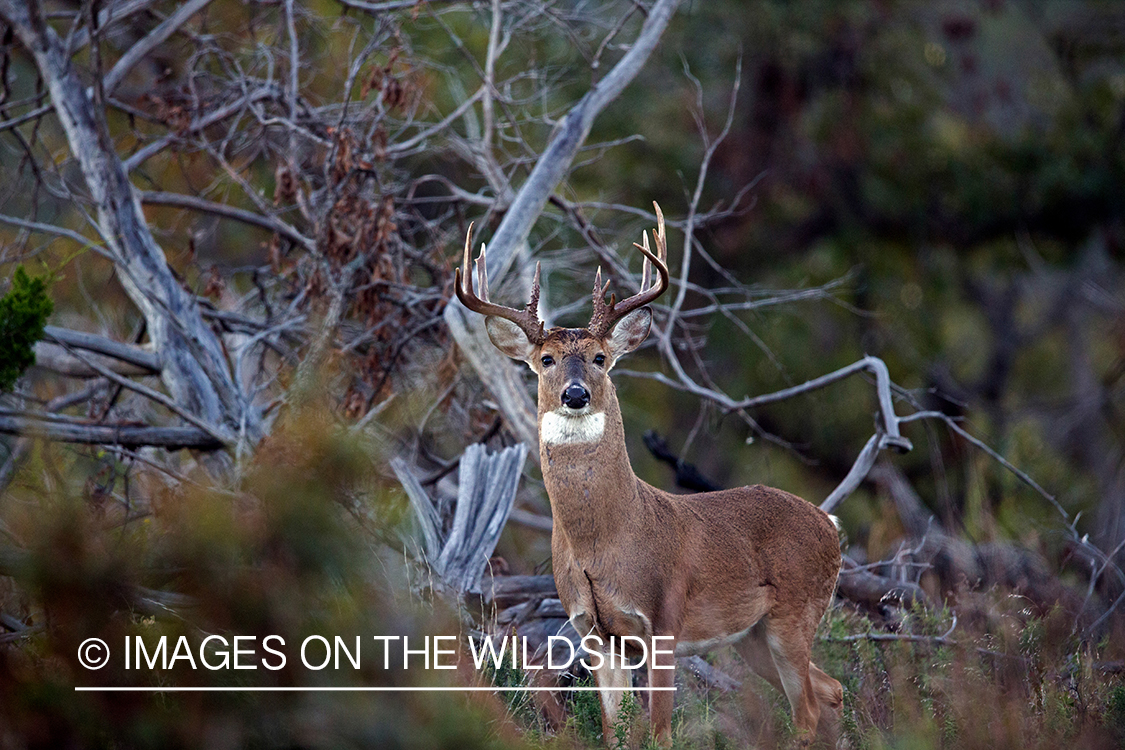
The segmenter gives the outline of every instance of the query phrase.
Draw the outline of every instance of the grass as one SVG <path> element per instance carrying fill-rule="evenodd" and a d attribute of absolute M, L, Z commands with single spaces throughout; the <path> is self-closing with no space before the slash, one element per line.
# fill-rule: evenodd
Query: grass
<path fill-rule="evenodd" d="M 1064 614 L 1056 610 L 1040 618 L 1029 613 L 1019 598 L 999 591 L 972 596 L 960 603 L 956 629 L 953 609 L 904 611 L 897 632 L 921 637 L 917 640 L 869 640 L 863 634 L 884 632 L 865 616 L 840 608 L 831 610 L 822 624 L 813 660 L 844 684 L 845 698 L 840 720 L 840 746 L 856 750 L 924 750 L 944 748 L 1116 748 L 1125 743 L 1125 673 L 1112 661 L 1121 657 L 1120 647 L 1112 638 L 1091 646 L 1071 637 Z M 686 671 L 680 672 L 673 721 L 673 748 L 689 750 L 753 747 L 795 747 L 796 736 L 785 697 L 748 671 L 730 648 L 710 656 L 716 666 L 743 680 L 749 690 L 730 695 L 707 689 Z M 652 746 L 639 702 L 627 702 L 607 744 L 602 741 L 597 693 L 574 693 L 567 696 L 567 724 L 555 733 L 546 728 L 541 716 L 521 710 L 513 712 L 532 747 L 645 748 Z"/>

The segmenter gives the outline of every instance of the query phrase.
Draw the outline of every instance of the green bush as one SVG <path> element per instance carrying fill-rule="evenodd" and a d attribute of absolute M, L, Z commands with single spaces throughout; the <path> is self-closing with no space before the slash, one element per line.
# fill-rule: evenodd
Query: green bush
<path fill-rule="evenodd" d="M 45 281 L 40 278 L 30 278 L 21 266 L 16 268 L 9 291 L 0 301 L 0 391 L 10 390 L 19 376 L 36 361 L 33 346 L 43 335 L 44 326 L 53 309 L 53 303 L 47 295 Z"/>

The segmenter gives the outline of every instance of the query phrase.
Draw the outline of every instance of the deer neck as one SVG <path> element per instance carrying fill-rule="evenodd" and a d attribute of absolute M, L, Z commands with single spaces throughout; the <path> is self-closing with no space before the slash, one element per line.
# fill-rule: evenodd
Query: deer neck
<path fill-rule="evenodd" d="M 618 400 L 609 398 L 604 411 L 592 411 L 580 416 L 569 416 L 539 407 L 539 428 L 541 463 L 544 480 L 552 508 L 555 532 L 564 534 L 571 545 L 577 547 L 590 545 L 621 527 L 621 520 L 635 512 L 638 503 L 637 480 L 628 458 Z"/>

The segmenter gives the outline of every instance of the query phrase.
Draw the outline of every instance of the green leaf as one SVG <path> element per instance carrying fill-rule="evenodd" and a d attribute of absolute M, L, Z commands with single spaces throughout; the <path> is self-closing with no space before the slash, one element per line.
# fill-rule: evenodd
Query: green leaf
<path fill-rule="evenodd" d="M 21 265 L 14 271 L 10 291 L 0 299 L 0 391 L 10 390 L 19 376 L 35 362 L 34 344 L 42 337 L 46 321 L 53 310 L 53 304 L 46 292 L 46 283 L 42 278 L 30 278 Z"/>

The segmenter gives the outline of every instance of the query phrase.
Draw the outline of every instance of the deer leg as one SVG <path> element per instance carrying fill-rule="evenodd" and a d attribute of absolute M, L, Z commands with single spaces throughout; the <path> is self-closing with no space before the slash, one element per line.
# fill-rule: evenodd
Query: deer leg
<path fill-rule="evenodd" d="M 817 733 L 818 739 L 829 747 L 836 747 L 839 733 L 839 724 L 840 712 L 843 702 L 843 688 L 841 684 L 810 662 L 809 672 L 814 692 L 821 709 L 821 714 Z"/>
<path fill-rule="evenodd" d="M 772 685 L 778 692 L 785 692 L 766 641 L 766 619 L 758 622 L 743 639 L 735 643 L 735 648 L 743 659 L 753 671 Z"/>
<path fill-rule="evenodd" d="M 603 725 L 603 740 L 609 747 L 613 740 L 618 713 L 626 692 L 625 688 L 632 688 L 631 671 L 625 669 L 621 655 L 600 652 L 603 658 L 600 668 L 593 670 L 601 701 Z"/>
<path fill-rule="evenodd" d="M 654 690 L 649 692 L 650 718 L 650 726 L 658 745 L 662 747 L 672 747 L 671 729 L 671 722 L 674 703 L 674 692 L 670 690 Z M 656 653 L 651 654 L 648 666 L 648 680 L 650 688 L 674 688 L 675 676 L 674 646 L 667 651 L 661 650 L 658 658 Z"/>
<path fill-rule="evenodd" d="M 811 697 L 819 707 L 819 720 L 817 726 L 817 738 L 830 747 L 835 747 L 838 731 L 838 713 L 843 701 L 843 689 L 839 682 L 832 678 L 813 663 L 808 664 L 808 681 L 811 685 Z M 735 644 L 736 650 L 753 671 L 767 681 L 776 689 L 789 697 L 775 664 L 774 657 L 767 642 L 766 619 L 762 619 L 741 641 Z"/>
<path fill-rule="evenodd" d="M 784 620 L 771 619 L 766 626 L 766 644 L 783 690 L 791 705 L 793 718 L 804 745 L 815 735 L 820 716 L 820 706 L 810 673 L 811 640 L 814 629 L 807 628 L 801 617 Z"/>

